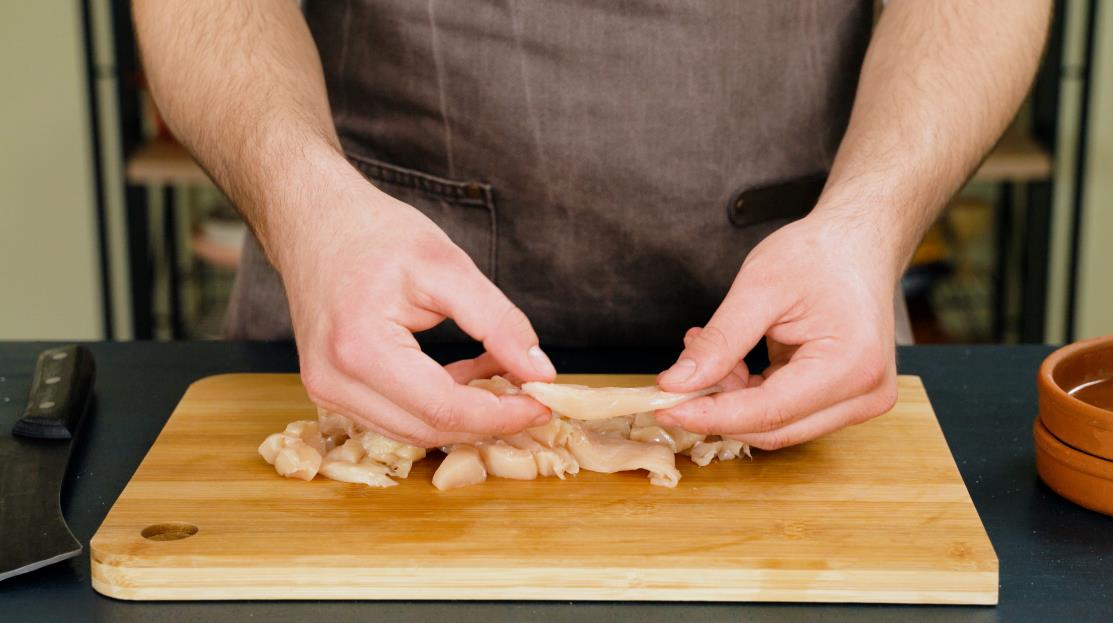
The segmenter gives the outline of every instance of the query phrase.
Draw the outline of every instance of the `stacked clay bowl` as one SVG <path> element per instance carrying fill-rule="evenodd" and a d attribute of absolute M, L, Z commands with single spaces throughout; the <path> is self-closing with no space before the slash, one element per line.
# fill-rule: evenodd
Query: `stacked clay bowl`
<path fill-rule="evenodd" d="M 1068 345 L 1054 352 L 1042 363 L 1038 376 L 1039 414 L 1034 426 L 1037 470 L 1042 480 L 1057 493 L 1081 506 L 1113 516 L 1113 335 Z"/>

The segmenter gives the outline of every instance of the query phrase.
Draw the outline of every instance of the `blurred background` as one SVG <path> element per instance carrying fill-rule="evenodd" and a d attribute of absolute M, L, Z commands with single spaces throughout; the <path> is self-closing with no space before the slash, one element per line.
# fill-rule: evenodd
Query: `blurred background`
<path fill-rule="evenodd" d="M 0 339 L 217 339 L 245 229 L 232 208 L 161 124 L 145 90 L 126 2 L 103 0 L 52 0 L 0 2 L 0 79 L 5 87 L 0 105 Z M 903 280 L 918 343 L 1061 342 L 1113 332 L 1113 54 L 1113 7 L 1096 0 L 1057 1 L 1049 45 L 1032 92 L 1013 126 L 926 236 Z"/>

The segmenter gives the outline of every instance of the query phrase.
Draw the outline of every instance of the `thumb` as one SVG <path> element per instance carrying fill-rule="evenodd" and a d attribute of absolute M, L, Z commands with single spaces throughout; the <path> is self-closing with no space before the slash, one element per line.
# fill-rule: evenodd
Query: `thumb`
<path fill-rule="evenodd" d="M 506 297 L 504 293 L 480 272 L 471 262 L 461 275 L 459 271 L 435 276 L 431 289 L 435 310 L 453 319 L 462 330 L 483 344 L 487 352 L 507 371 L 525 381 L 550 381 L 557 375 L 554 366 L 539 346 L 539 339 L 525 314 Z"/>
<path fill-rule="evenodd" d="M 720 306 L 707 324 L 700 331 L 690 331 L 685 341 L 685 348 L 674 365 L 658 376 L 658 384 L 667 391 L 684 392 L 706 388 L 727 377 L 743 358 L 757 343 L 782 313 L 774 294 L 751 290 L 743 295 L 740 281 L 736 281 Z"/>

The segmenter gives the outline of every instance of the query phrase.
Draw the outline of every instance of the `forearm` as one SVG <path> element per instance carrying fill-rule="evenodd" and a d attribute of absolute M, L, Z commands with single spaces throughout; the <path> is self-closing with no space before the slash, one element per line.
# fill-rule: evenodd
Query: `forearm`
<path fill-rule="evenodd" d="M 1047 32 L 1051 3 L 1046 0 L 984 0 L 977 2 L 942 2 L 915 0 L 891 0 L 882 14 L 865 58 L 849 127 L 837 153 L 827 185 L 815 210 L 817 215 L 868 228 L 893 271 L 898 276 L 924 232 L 948 200 L 970 176 L 1014 116 L 1034 76 Z"/>
<path fill-rule="evenodd" d="M 300 213 L 315 185 L 335 183 L 328 177 L 346 168 L 330 114 L 318 53 L 295 0 L 193 0 L 189 2 L 165 2 L 161 0 L 134 0 L 135 25 L 152 94 L 166 123 L 231 199 L 257 233 L 273 261 L 285 232 L 296 231 L 305 215 Z"/>

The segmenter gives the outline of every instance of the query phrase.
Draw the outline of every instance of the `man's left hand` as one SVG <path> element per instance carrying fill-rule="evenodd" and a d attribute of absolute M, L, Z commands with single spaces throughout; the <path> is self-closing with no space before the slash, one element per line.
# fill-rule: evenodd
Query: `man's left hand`
<path fill-rule="evenodd" d="M 759 244 L 746 259 L 725 299 L 706 326 L 690 330 L 685 337 L 685 349 L 674 366 L 660 375 L 657 382 L 667 391 L 692 391 L 718 384 L 724 388 L 723 393 L 696 399 L 657 414 L 660 421 L 695 432 L 725 435 L 763 449 L 774 449 L 804 442 L 852 424 L 862 422 L 888 411 L 897 401 L 893 303 L 899 268 L 882 236 L 865 220 L 814 212 L 811 216 L 783 227 Z M 750 375 L 742 358 L 765 336 L 772 365 L 761 375 Z"/>

